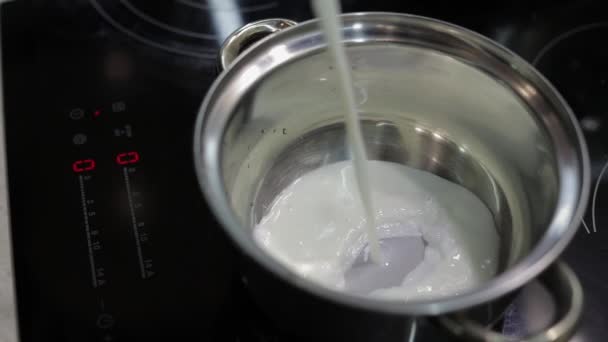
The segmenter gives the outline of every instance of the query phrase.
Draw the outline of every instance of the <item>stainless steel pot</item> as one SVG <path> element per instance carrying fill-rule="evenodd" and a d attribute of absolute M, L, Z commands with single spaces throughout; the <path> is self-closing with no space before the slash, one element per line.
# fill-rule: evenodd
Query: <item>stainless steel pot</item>
<path fill-rule="evenodd" d="M 568 106 L 554 88 L 531 66 L 508 50 L 471 31 L 434 19 L 391 13 L 357 13 L 342 16 L 344 34 L 363 121 L 364 138 L 370 158 L 400 163 L 431 172 L 467 188 L 479 197 L 492 213 L 501 239 L 499 272 L 494 279 L 466 293 L 433 301 L 391 302 L 333 291 L 298 277 L 259 248 L 252 238 L 252 229 L 278 193 L 299 176 L 324 165 L 349 158 L 345 143 L 341 104 L 338 97 L 336 77 L 316 20 L 293 26 L 293 22 L 274 19 L 251 24 L 235 32 L 226 42 L 221 60 L 226 69 L 215 82 L 202 105 L 195 127 L 194 149 L 197 172 L 203 193 L 224 228 L 244 253 L 265 269 L 291 285 L 317 297 L 370 312 L 407 316 L 436 315 L 460 311 L 490 302 L 515 290 L 536 277 L 556 259 L 575 233 L 586 205 L 589 182 L 589 165 L 586 147 L 579 128 Z M 257 39 L 265 34 L 269 36 L 247 48 L 253 37 Z"/>

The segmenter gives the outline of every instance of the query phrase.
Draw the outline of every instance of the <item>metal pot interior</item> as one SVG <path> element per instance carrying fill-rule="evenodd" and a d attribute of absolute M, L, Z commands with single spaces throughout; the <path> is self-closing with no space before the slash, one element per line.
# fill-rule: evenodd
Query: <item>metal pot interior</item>
<path fill-rule="evenodd" d="M 481 199 L 492 213 L 501 240 L 499 269 L 504 269 L 526 255 L 534 241 L 542 236 L 555 206 L 557 190 L 557 172 L 551 142 L 526 105 L 503 84 L 465 63 L 427 49 L 374 44 L 374 46 L 352 46 L 349 50 L 363 123 L 365 141 L 370 159 L 394 162 L 430 172 L 467 188 Z M 225 186 L 231 196 L 233 209 L 246 227 L 252 228 L 264 215 L 276 196 L 287 186 L 300 176 L 324 165 L 349 159 L 335 75 L 328 56 L 322 53 L 297 60 L 277 70 L 263 81 L 241 101 L 224 135 L 222 161 Z"/>

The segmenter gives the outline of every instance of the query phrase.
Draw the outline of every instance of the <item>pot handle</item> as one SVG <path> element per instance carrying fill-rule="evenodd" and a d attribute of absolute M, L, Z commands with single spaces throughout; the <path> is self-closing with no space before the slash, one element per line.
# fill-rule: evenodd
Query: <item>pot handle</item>
<path fill-rule="evenodd" d="M 467 318 L 465 313 L 459 313 L 438 317 L 439 323 L 457 336 L 467 340 L 492 342 L 507 341 L 546 342 L 567 341 L 574 332 L 583 310 L 583 292 L 581 284 L 573 271 L 564 262 L 558 261 L 547 270 L 539 277 L 539 281 L 552 293 L 558 307 L 563 309 L 558 313 L 562 315 L 550 326 L 543 331 L 532 335 L 515 338 L 490 330 L 481 324 Z"/>
<path fill-rule="evenodd" d="M 288 19 L 274 18 L 256 21 L 248 24 L 238 29 L 229 35 L 224 42 L 220 50 L 220 67 L 223 71 L 246 49 L 256 42 L 271 34 L 281 31 L 297 24 L 296 22 Z"/>

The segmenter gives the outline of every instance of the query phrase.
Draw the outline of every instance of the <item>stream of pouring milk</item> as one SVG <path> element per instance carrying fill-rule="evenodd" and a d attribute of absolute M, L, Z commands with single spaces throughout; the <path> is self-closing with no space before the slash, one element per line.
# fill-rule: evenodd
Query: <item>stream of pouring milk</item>
<path fill-rule="evenodd" d="M 320 21 L 321 27 L 327 40 L 328 50 L 335 60 L 336 70 L 345 111 L 346 133 L 351 152 L 357 186 L 366 216 L 366 227 L 372 260 L 379 265 L 383 261 L 380 252 L 378 239 L 375 229 L 373 210 L 373 204 L 369 182 L 369 176 L 367 168 L 367 158 L 357 110 L 350 69 L 350 64 L 346 56 L 342 42 L 343 38 L 339 23 L 338 15 L 341 11 L 338 2 L 333 0 L 312 0 L 313 10 Z"/>
<path fill-rule="evenodd" d="M 334 289 L 398 300 L 431 299 L 461 293 L 494 276 L 497 264 L 498 238 L 490 212 L 477 197 L 464 188 L 429 173 L 393 163 L 367 160 L 353 91 L 349 65 L 343 47 L 337 16 L 339 12 L 337 3 L 332 0 L 313 0 L 312 4 L 327 38 L 329 50 L 334 59 L 344 103 L 347 138 L 353 160 L 327 165 L 302 176 L 287 187 L 276 197 L 268 211 L 254 229 L 254 238 L 267 252 L 299 275 Z M 368 255 L 374 262 L 368 262 Z"/>

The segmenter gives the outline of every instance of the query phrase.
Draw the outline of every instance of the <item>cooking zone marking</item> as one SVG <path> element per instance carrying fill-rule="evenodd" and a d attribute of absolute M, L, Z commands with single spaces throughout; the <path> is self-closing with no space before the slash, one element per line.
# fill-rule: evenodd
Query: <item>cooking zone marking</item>
<path fill-rule="evenodd" d="M 216 52 L 209 49 L 202 49 L 198 52 L 171 46 L 149 39 L 138 33 L 129 29 L 124 25 L 113 17 L 105 8 L 104 6 L 108 6 L 104 2 L 97 0 L 89 0 L 91 4 L 102 17 L 116 29 L 124 33 L 128 36 L 143 43 L 152 47 L 178 54 L 194 57 L 210 59 L 216 57 Z"/>
<path fill-rule="evenodd" d="M 198 2 L 190 0 L 176 0 L 180 3 L 199 9 L 215 11 L 238 11 L 242 13 L 259 11 L 272 9 L 279 6 L 279 1 L 274 1 L 263 4 L 253 5 L 234 5 L 229 2 L 229 6 L 218 6 L 222 3 L 216 1 L 217 4 L 212 3 L 208 5 L 209 4 L 202 4 Z"/>
<path fill-rule="evenodd" d="M 597 232 L 596 217 L 595 211 L 596 207 L 596 203 L 597 195 L 602 178 L 608 168 L 608 160 L 602 168 L 599 175 L 594 187 L 592 198 L 591 208 L 592 224 L 592 229 L 591 231 L 583 218 L 582 223 L 587 233 L 589 234 L 593 231 L 595 233 Z"/>

